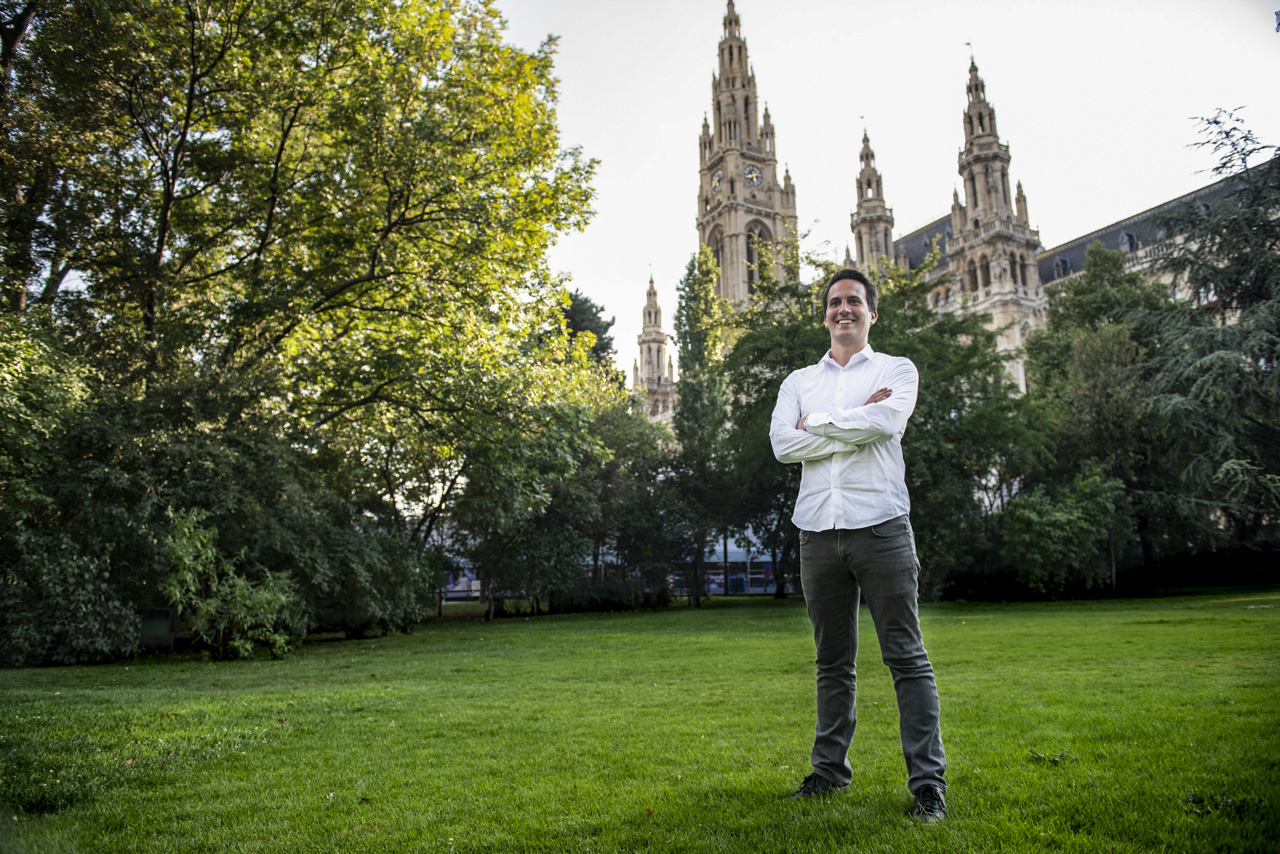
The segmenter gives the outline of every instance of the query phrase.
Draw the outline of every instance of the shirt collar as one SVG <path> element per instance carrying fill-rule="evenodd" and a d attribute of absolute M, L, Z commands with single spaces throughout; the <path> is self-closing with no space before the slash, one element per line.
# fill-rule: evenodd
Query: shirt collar
<path fill-rule="evenodd" d="M 850 359 L 847 365 L 842 368 L 832 357 L 830 349 L 827 351 L 820 363 L 828 363 L 833 367 L 837 369 L 846 369 L 852 367 L 865 361 L 871 361 L 875 354 L 875 352 L 869 342 L 863 347 L 863 349 L 853 355 Z"/>

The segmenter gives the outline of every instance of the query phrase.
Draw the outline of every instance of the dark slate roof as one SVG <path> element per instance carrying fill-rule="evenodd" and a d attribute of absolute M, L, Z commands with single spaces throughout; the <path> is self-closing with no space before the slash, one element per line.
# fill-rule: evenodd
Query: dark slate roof
<path fill-rule="evenodd" d="M 951 236 L 951 216 L 948 214 L 894 241 L 895 254 L 905 247 L 909 264 L 908 269 L 917 269 L 932 248 L 934 239 L 938 238 L 938 245 L 945 251 L 939 265 L 939 269 L 946 269 L 947 259 L 945 255 L 946 239 Z"/>
<path fill-rule="evenodd" d="M 1040 252 L 1037 257 L 1041 282 L 1045 284 L 1083 270 L 1086 252 L 1095 240 L 1101 242 L 1104 248 L 1136 251 L 1150 246 L 1162 237 L 1153 221 L 1155 216 L 1172 212 L 1181 207 L 1193 204 L 1214 206 L 1238 186 L 1237 176 L 1230 176 L 1214 183 L 1134 215 L 1055 247 Z"/>

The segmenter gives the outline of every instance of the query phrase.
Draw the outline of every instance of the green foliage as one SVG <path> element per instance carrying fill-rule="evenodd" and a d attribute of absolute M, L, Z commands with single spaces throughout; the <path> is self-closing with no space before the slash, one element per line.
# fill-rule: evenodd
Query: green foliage
<path fill-rule="evenodd" d="M 802 257 L 796 242 L 776 248 L 768 245 L 760 247 L 758 274 L 752 301 L 733 320 L 740 331 L 723 365 L 733 410 L 727 440 L 727 465 L 732 482 L 732 525 L 743 533 L 738 543 L 745 548 L 757 543 L 774 565 L 775 597 L 785 597 L 788 573 L 798 580 L 799 535 L 791 519 L 801 474 L 801 464 L 781 465 L 775 459 L 769 437 L 771 416 L 782 380 L 797 368 L 817 362 L 829 347 L 829 337 L 821 324 L 820 289 L 801 281 Z M 829 262 L 807 257 L 802 261 L 829 274 Z"/>
<path fill-rule="evenodd" d="M 1124 524 L 1124 484 L 1118 480 L 1105 478 L 1097 468 L 1083 472 L 1064 488 L 1056 489 L 1039 486 L 1013 500 L 1000 516 L 1002 558 L 1017 569 L 1019 581 L 1029 589 L 1058 596 L 1072 588 L 1090 588 L 1114 581 L 1114 543 L 1116 530 Z"/>
<path fill-rule="evenodd" d="M 870 341 L 877 350 L 911 359 L 919 371 L 920 383 L 916 406 L 903 441 L 907 485 L 912 499 L 912 523 L 920 556 L 922 596 L 935 596 L 963 576 L 990 571 L 994 562 L 994 517 L 1022 487 L 1022 478 L 1048 451 L 1043 416 L 1035 403 L 1017 395 L 986 315 L 935 312 L 929 305 L 928 294 L 940 281 L 927 279 L 937 255 L 916 270 L 906 271 L 893 266 L 872 272 L 881 291 L 877 321 Z"/>
<path fill-rule="evenodd" d="M 571 334 L 575 336 L 587 332 L 595 338 L 591 346 L 591 355 L 594 360 L 603 364 L 610 364 L 615 354 L 612 335 L 608 334 L 614 323 L 616 318 L 604 319 L 602 315 L 604 309 L 576 289 L 569 294 L 569 303 L 564 310 L 565 322 Z"/>
<path fill-rule="evenodd" d="M 83 368 L 63 353 L 56 341 L 40 329 L 25 326 L 12 315 L 0 314 L 0 527 L 10 531 L 20 528 L 47 501 L 39 474 L 59 436 L 75 418 L 86 394 Z"/>
<path fill-rule="evenodd" d="M 546 504 L 549 471 L 569 470 L 594 442 L 583 433 L 582 398 L 613 378 L 586 369 L 586 347 L 559 333 L 539 344 L 538 333 L 562 325 L 561 289 L 546 269 L 544 253 L 557 234 L 586 222 L 594 164 L 560 145 L 555 119 L 554 39 L 530 53 L 506 44 L 500 13 L 487 2 L 215 2 L 199 6 L 81 0 L 37 5 L 29 27 L 7 28 L 0 144 L 0 249 L 5 255 L 6 304 L 21 318 L 0 344 L 28 348 L 0 383 L 28 387 L 0 415 L 2 520 L 29 526 L 39 537 L 0 529 L 0 554 L 11 590 L 40 590 L 39 542 L 55 534 L 69 538 L 66 548 L 101 571 L 111 601 L 143 605 L 156 598 L 167 571 L 170 507 L 205 512 L 217 554 L 235 557 L 237 572 L 294 579 L 310 626 L 362 634 L 413 625 L 431 601 L 447 517 L 458 512 L 466 485 L 502 468 L 502 494 L 518 515 Z M 538 423 L 549 412 L 569 413 L 548 430 Z M 542 434 L 547 441 L 525 449 L 522 437 Z"/>
<path fill-rule="evenodd" d="M 1088 249 L 1083 274 L 1049 286 L 1048 325 L 1032 332 L 1027 341 L 1029 393 L 1048 413 L 1055 455 L 1027 472 L 1031 481 L 1065 487 L 1092 467 L 1124 484 L 1126 497 L 1121 514 L 1110 523 L 1121 558 L 1132 542 L 1140 544 L 1142 563 L 1151 570 L 1160 559 L 1187 549 L 1212 545 L 1216 535 L 1212 506 L 1188 494 L 1180 479 L 1184 461 L 1170 451 L 1183 426 L 1150 406 L 1153 390 L 1149 375 L 1150 361 L 1160 348 L 1149 333 L 1134 324 L 1137 318 L 1163 316 L 1177 310 L 1165 286 L 1126 268 L 1126 254 L 1095 244 Z"/>
<path fill-rule="evenodd" d="M 166 597 L 176 607 L 199 641 L 209 647 L 215 659 L 251 657 L 255 643 L 267 646 L 275 657 L 283 656 L 299 640 L 305 624 L 294 585 L 288 578 L 263 571 L 257 580 L 251 580 L 237 573 L 234 563 L 219 554 L 214 544 L 216 532 L 201 525 L 208 515 L 200 512 L 183 511 L 172 514 L 173 525 L 164 549 L 172 569 L 161 586 Z"/>
<path fill-rule="evenodd" d="M 95 663 L 129 658 L 138 651 L 141 622 L 134 607 L 122 597 L 119 585 L 112 583 L 111 563 L 106 556 L 87 555 L 65 534 L 27 532 L 6 538 L 6 545 L 21 555 L 6 561 L 0 596 L 0 666 L 22 667 L 35 665 Z"/>
<path fill-rule="evenodd" d="M 1233 522 L 1233 537 L 1247 543 L 1259 535 L 1280 510 L 1280 376 L 1274 367 L 1280 363 L 1280 148 L 1260 144 L 1234 114 L 1221 112 L 1204 121 L 1205 142 L 1221 158 L 1215 173 L 1234 180 L 1232 191 L 1212 209 L 1190 206 L 1160 219 L 1169 237 L 1162 245 L 1164 267 L 1193 299 L 1172 311 L 1144 316 L 1140 327 L 1160 345 L 1146 375 L 1154 393 L 1152 409 L 1180 426 L 1169 450 L 1185 462 L 1183 488 L 1222 508 Z"/>
<path fill-rule="evenodd" d="M 679 447 L 674 475 L 678 484 L 678 513 L 685 523 L 678 529 L 678 549 L 686 569 L 686 583 L 695 604 L 700 604 L 705 589 L 705 555 L 729 524 L 726 469 L 724 463 L 724 438 L 729 416 L 723 360 L 728 342 L 730 306 L 714 292 L 720 271 L 709 247 L 701 244 L 678 285 L 679 301 L 675 317 L 675 338 L 679 353 L 680 376 L 676 384 L 678 399 L 671 422 Z"/>

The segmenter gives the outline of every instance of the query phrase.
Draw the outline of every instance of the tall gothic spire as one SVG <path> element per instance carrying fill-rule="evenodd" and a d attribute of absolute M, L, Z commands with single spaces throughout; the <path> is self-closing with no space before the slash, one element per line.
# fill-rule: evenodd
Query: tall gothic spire
<path fill-rule="evenodd" d="M 734 302 L 749 299 L 759 274 L 760 244 L 789 237 L 795 230 L 795 189 L 786 173 L 780 182 L 776 167 L 776 131 L 771 113 L 764 107 L 762 121 L 757 117 L 761 109 L 755 78 L 734 0 L 728 0 L 712 83 L 712 103 L 709 115 L 705 117 L 699 139 L 700 180 L 697 222 L 700 242 L 710 248 L 721 271 L 716 292 Z"/>
<path fill-rule="evenodd" d="M 662 328 L 662 312 L 657 300 L 656 286 L 651 274 L 649 280 L 643 316 L 642 332 L 637 339 L 640 350 L 640 358 L 633 364 L 633 387 L 636 392 L 643 395 L 645 411 L 652 421 L 670 421 L 675 400 L 673 367 L 666 349 L 669 338 Z"/>
<path fill-rule="evenodd" d="M 854 235 L 858 265 L 864 269 L 878 265 L 883 258 L 893 260 L 894 252 L 892 239 L 893 213 L 886 205 L 881 176 L 875 164 L 875 154 L 870 145 L 869 134 L 865 130 L 859 157 L 861 168 L 858 178 L 856 210 L 851 218 L 851 229 Z"/>

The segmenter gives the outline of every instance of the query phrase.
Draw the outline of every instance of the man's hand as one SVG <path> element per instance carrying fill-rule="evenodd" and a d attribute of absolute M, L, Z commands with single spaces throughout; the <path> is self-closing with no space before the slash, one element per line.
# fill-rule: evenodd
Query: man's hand
<path fill-rule="evenodd" d="M 889 398 L 892 394 L 892 390 L 886 387 L 878 390 L 871 395 L 864 404 L 865 405 L 881 402 Z"/>
<path fill-rule="evenodd" d="M 890 388 L 885 387 L 877 390 L 866 401 L 863 406 L 884 401 L 890 397 L 893 391 Z M 802 416 L 798 421 L 796 425 L 796 429 L 802 431 L 806 430 L 805 423 L 806 416 Z"/>

